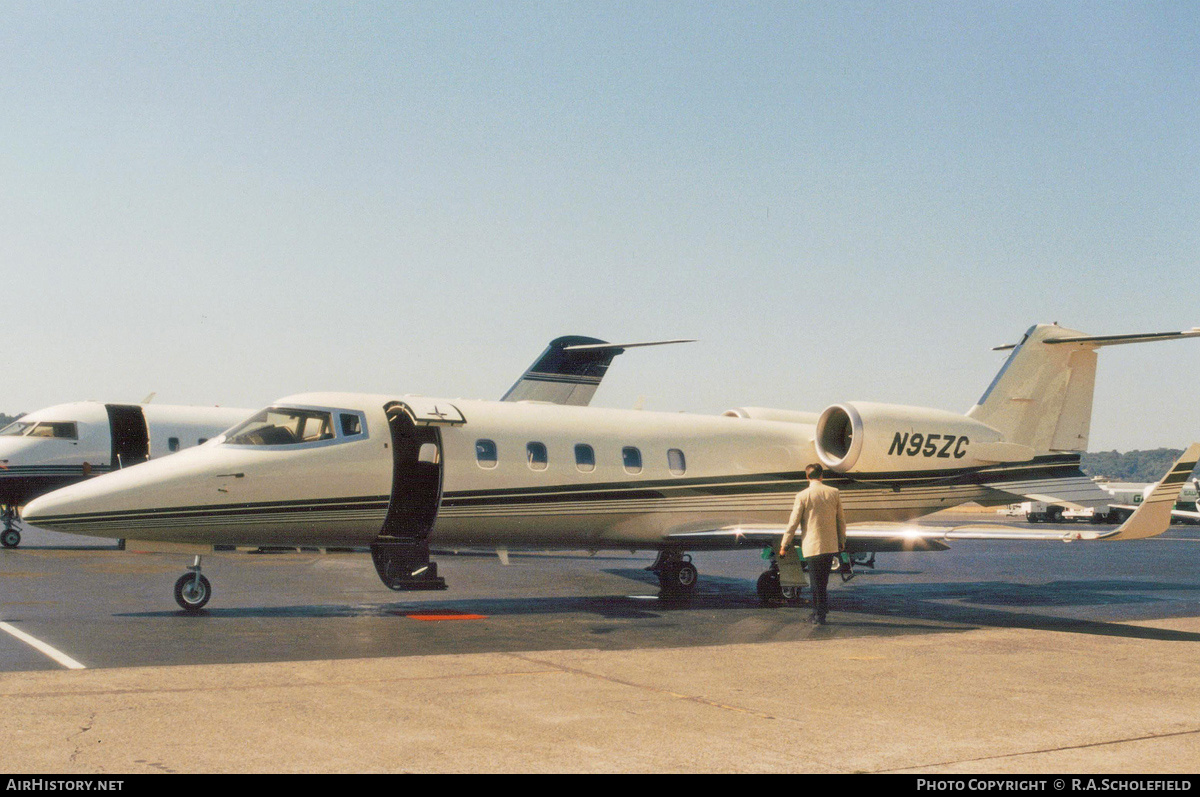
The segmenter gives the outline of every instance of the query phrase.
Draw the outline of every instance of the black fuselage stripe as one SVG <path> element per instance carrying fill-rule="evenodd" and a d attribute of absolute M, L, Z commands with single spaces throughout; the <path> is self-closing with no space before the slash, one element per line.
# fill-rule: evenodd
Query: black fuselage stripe
<path fill-rule="evenodd" d="M 545 487 L 447 492 L 442 499 L 442 508 L 487 508 L 602 503 L 616 506 L 623 502 L 683 500 L 702 503 L 707 498 L 716 499 L 796 493 L 806 481 L 800 473 L 793 472 L 744 476 L 668 480 L 615 482 L 599 485 L 560 485 Z M 387 510 L 390 496 L 364 496 L 144 509 L 39 517 L 42 523 L 77 523 L 168 518 L 178 521 L 217 515 L 230 519 L 293 513 Z M 1032 467 L 1027 462 L 1008 469 L 969 470 L 952 477 L 931 478 L 929 474 L 902 474 L 908 481 L 903 499 L 922 500 L 924 492 L 935 493 L 1000 484 L 1000 475 L 1013 482 L 1059 481 L 1070 478 L 1086 478 L 1077 468 L 1079 457 L 1052 457 L 1053 463 L 1040 463 Z M 891 474 L 871 474 L 870 478 L 830 478 L 828 482 L 856 494 L 856 502 L 896 500 L 898 483 L 888 483 Z M 1030 469 L 1039 471 L 1040 479 L 1031 477 Z"/>

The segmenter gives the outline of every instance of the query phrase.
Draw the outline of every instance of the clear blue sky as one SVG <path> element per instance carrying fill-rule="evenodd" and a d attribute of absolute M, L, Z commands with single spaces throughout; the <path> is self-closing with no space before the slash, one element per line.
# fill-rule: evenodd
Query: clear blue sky
<path fill-rule="evenodd" d="M 0 255 L 5 313 L 0 411 L 11 413 L 82 398 L 236 405 L 258 407 L 290 392 L 335 389 L 489 398 L 500 396 L 551 337 L 571 333 L 622 341 L 695 336 L 698 344 L 630 352 L 617 360 L 595 404 L 711 413 L 742 404 L 816 410 L 838 400 L 872 400 L 968 410 L 1004 359 L 990 347 L 1015 341 L 1031 323 L 1053 321 L 1092 333 L 1174 330 L 1200 325 L 1200 8 L 1192 2 L 542 2 L 417 3 L 5 2 L 0 5 Z M 1200 436 L 1200 341 L 1103 350 L 1092 433 L 1092 449 L 1180 446 Z"/>

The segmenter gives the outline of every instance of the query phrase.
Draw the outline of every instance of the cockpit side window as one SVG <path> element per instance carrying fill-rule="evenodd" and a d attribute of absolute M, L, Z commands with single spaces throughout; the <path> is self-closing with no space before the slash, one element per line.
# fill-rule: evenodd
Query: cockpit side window
<path fill-rule="evenodd" d="M 78 439 L 77 426 L 75 422 L 39 422 L 28 432 L 28 436 L 76 440 Z"/>
<path fill-rule="evenodd" d="M 342 435 L 348 437 L 362 434 L 362 424 L 359 416 L 355 414 L 345 413 L 340 413 L 339 417 L 341 426 Z"/>

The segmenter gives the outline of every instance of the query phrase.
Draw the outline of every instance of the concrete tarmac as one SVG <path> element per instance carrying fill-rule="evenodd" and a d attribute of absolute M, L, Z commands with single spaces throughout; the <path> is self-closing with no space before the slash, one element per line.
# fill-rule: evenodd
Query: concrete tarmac
<path fill-rule="evenodd" d="M 621 772 L 1188 773 L 1200 764 L 1200 533 L 1184 527 L 1155 540 L 1131 543 L 962 544 L 943 554 L 880 555 L 879 567 L 831 590 L 830 626 L 809 626 L 802 607 L 760 608 L 752 584 L 761 564 L 752 551 L 696 557 L 702 580 L 698 598 L 685 607 L 659 604 L 642 555 L 516 557 L 507 569 L 490 557 L 446 557 L 438 561 L 452 588 L 448 592 L 399 596 L 374 583 L 369 559 L 347 555 L 231 555 L 214 558 L 214 607 L 203 617 L 175 612 L 168 590 L 185 561 L 127 554 L 30 534 L 25 548 L 0 553 L 0 619 L 68 654 L 87 668 L 71 671 L 14 638 L 0 634 L 0 771 L 12 773 L 289 772 Z"/>

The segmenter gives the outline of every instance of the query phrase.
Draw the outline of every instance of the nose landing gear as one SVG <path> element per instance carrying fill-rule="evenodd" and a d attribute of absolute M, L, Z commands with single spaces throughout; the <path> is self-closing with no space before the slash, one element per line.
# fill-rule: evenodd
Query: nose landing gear
<path fill-rule="evenodd" d="M 197 613 L 205 606 L 211 597 L 212 591 L 210 582 L 201 572 L 201 557 L 197 555 L 193 565 L 188 568 L 189 572 L 180 577 L 175 583 L 174 592 L 175 600 L 184 611 L 191 613 Z"/>
<path fill-rule="evenodd" d="M 0 513 L 0 519 L 3 523 L 3 529 L 0 533 L 0 544 L 5 548 L 16 548 L 20 544 L 21 538 L 21 534 L 19 528 L 19 514 L 16 508 L 11 506 L 5 505 Z"/>

